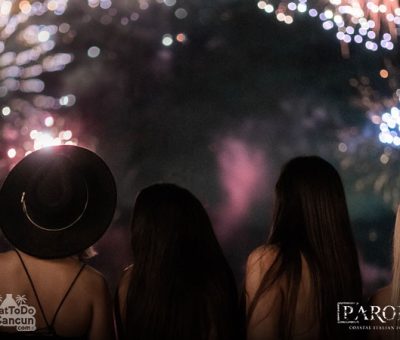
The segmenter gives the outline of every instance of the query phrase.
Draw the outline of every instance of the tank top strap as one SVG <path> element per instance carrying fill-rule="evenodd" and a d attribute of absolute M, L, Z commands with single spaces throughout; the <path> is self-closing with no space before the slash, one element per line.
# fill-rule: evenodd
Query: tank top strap
<path fill-rule="evenodd" d="M 36 299 L 41 312 L 47 327 L 48 328 L 50 329 L 50 325 L 47 319 L 45 314 L 36 289 L 35 286 L 24 261 L 23 261 L 22 257 L 19 252 L 19 251 L 15 249 L 17 255 L 28 278 L 30 284 L 34 293 Z"/>
<path fill-rule="evenodd" d="M 64 295 L 58 306 L 54 315 L 52 321 L 50 325 L 51 329 L 54 329 L 54 324 L 56 320 L 56 318 L 65 301 L 69 294 L 79 277 L 83 270 L 86 265 L 87 264 L 83 263 L 82 264 L 78 272 L 71 283 L 68 289 Z"/>
<path fill-rule="evenodd" d="M 39 307 L 47 328 L 53 335 L 57 335 L 54 328 L 54 324 L 57 316 L 65 301 L 72 289 L 83 270 L 86 265 L 87 264 L 83 263 L 82 264 L 78 272 L 75 276 L 66 292 L 60 302 L 52 319 L 51 323 L 49 323 L 44 312 L 44 309 L 39 298 L 37 291 L 34 284 L 31 276 L 21 255 L 17 249 L 15 249 L 16 252 L 30 283 Z"/>

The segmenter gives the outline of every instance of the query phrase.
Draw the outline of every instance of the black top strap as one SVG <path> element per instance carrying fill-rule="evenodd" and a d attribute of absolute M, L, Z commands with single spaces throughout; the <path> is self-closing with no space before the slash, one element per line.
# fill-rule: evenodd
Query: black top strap
<path fill-rule="evenodd" d="M 51 328 L 53 328 L 57 315 L 66 299 L 76 282 L 78 278 L 82 272 L 85 266 L 85 265 L 83 262 L 79 270 L 69 287 L 61 301 L 53 317 L 51 324 L 50 323 Z"/>
<path fill-rule="evenodd" d="M 34 284 L 32 279 L 22 258 L 18 250 L 15 250 L 19 258 L 25 272 L 28 278 L 33 291 L 39 306 L 41 312 L 47 327 L 50 329 L 51 328 L 49 323 L 44 312 L 44 310 L 41 303 Z"/>
<path fill-rule="evenodd" d="M 28 278 L 32 288 L 42 314 L 48 330 L 55 334 L 54 325 L 56 318 L 61 308 L 69 294 L 83 270 L 85 266 L 83 262 L 78 272 L 74 278 L 65 294 L 61 300 L 52 319 L 51 323 L 49 323 L 44 312 L 44 310 L 41 303 L 32 279 L 22 258 L 19 252 L 15 249 L 16 252 L 20 260 L 26 274 Z"/>

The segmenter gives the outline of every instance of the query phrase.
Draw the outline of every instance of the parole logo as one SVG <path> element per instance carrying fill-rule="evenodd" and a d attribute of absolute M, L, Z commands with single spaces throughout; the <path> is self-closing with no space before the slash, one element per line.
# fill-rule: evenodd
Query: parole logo
<path fill-rule="evenodd" d="M 34 316 L 36 314 L 36 310 L 34 307 L 27 305 L 27 299 L 25 295 L 16 295 L 15 300 L 12 294 L 6 294 L 4 301 L 2 296 L 0 296 L 0 326 L 7 327 L 15 327 L 17 331 L 36 331 L 36 320 Z"/>
<path fill-rule="evenodd" d="M 376 320 L 383 324 L 393 321 L 400 321 L 400 306 L 394 306 L 390 305 L 382 306 L 372 305 L 364 306 L 356 302 L 337 302 L 337 324 L 358 324 L 362 321 L 372 321 Z"/>

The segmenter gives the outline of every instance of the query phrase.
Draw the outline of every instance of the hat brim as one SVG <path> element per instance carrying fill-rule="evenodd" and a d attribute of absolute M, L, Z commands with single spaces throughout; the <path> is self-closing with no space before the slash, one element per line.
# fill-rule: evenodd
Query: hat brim
<path fill-rule="evenodd" d="M 0 191 L 0 226 L 5 236 L 12 245 L 26 253 L 39 258 L 61 258 L 77 254 L 94 244 L 105 232 L 112 221 L 116 205 L 117 197 L 116 187 L 113 175 L 103 160 L 96 154 L 84 148 L 66 145 L 44 148 L 28 155 L 17 164 L 8 175 Z M 54 231 L 47 231 L 34 226 L 24 213 L 22 208 L 21 199 L 22 194 L 26 189 L 32 177 L 33 170 L 54 154 L 59 154 L 71 160 L 85 179 L 87 184 L 88 194 L 88 200 L 86 210 L 78 221 L 67 229 Z"/>

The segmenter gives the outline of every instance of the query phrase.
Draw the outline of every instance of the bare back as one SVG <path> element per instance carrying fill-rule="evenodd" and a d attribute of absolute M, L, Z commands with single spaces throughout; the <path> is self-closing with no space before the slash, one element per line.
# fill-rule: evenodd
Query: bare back
<path fill-rule="evenodd" d="M 269 290 L 262 295 L 257 304 L 248 325 L 247 336 L 248 340 L 278 339 L 282 315 L 282 304 L 287 293 L 288 288 L 286 283 L 282 280 L 277 280 Z M 310 272 L 306 261 L 302 255 L 302 272 L 295 314 L 294 326 L 292 331 L 293 339 L 300 340 L 305 340 L 318 339 L 319 335 L 319 326 L 316 321 L 316 314 L 312 307 L 312 302 L 314 298 L 311 288 Z M 248 259 L 246 271 L 246 306 L 248 311 L 249 306 L 253 299 L 265 273 L 272 266 L 277 254 L 277 249 L 270 247 L 259 247 L 251 253 Z"/>
<path fill-rule="evenodd" d="M 36 258 L 20 252 L 21 260 L 15 250 L 0 254 L 0 266 L 2 270 L 0 276 L 0 294 L 3 298 L 7 294 L 26 296 L 27 304 L 36 308 L 36 329 L 46 329 L 56 316 L 53 327 L 57 335 L 67 337 L 80 337 L 85 336 L 90 339 L 114 339 L 110 298 L 107 286 L 102 276 L 89 266 L 82 267 L 81 263 L 75 256 L 61 259 L 47 260 Z M 15 328 L 7 327 L 0 327 L 1 332 L 15 332 Z M 30 284 L 29 275 L 34 286 Z M 25 264 L 28 274 L 24 270 Z M 43 310 L 42 314 L 39 300 Z M 35 295 L 35 290 L 39 299 Z"/>

